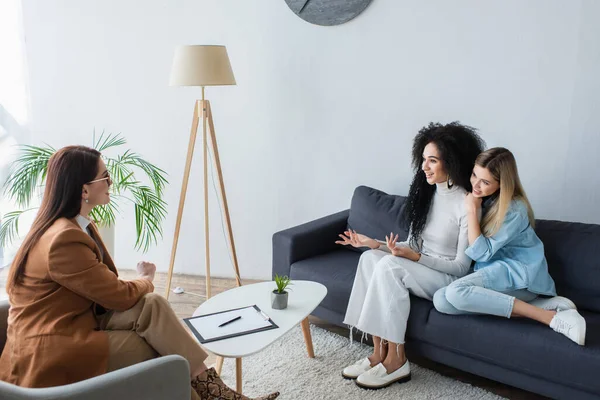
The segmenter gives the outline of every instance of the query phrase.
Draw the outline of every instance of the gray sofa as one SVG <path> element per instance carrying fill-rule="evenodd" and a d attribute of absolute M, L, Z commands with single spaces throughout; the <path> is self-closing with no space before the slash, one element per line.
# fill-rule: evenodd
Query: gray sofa
<path fill-rule="evenodd" d="M 172 355 L 148 361 L 77 383 L 57 387 L 38 389 L 23 388 L 0 381 L 0 399 L 5 400 L 106 400 L 130 400 L 134 399 L 157 400 L 190 400 L 190 381 L 189 364 L 183 357 Z M 6 341 L 7 320 L 9 307 L 8 301 L 1 301 L 0 306 L 0 353 L 3 349 Z"/>
<path fill-rule="evenodd" d="M 550 397 L 561 399 L 600 399 L 600 260 L 600 225 L 538 220 L 536 224 L 536 231 L 544 244 L 551 275 L 555 280 L 558 292 L 574 301 L 587 322 L 586 346 L 581 347 L 539 323 L 522 319 L 509 320 L 491 316 L 452 316 L 439 313 L 430 301 L 411 296 L 411 311 L 407 329 L 407 354 L 421 357 L 516 387 Z M 313 315 L 335 324 L 342 325 L 361 251 L 334 244 L 339 234 L 348 227 L 375 238 L 382 238 L 391 231 L 407 237 L 407 223 L 400 217 L 405 197 L 388 195 L 375 189 L 362 186 L 355 189 L 350 209 L 276 233 L 273 237 L 273 274 L 288 275 L 293 279 L 312 280 L 324 284 L 329 292 Z"/>

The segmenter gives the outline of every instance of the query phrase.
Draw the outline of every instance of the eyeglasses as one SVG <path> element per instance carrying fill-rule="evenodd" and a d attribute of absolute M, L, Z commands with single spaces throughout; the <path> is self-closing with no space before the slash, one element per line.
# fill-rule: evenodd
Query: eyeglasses
<path fill-rule="evenodd" d="M 107 176 L 107 177 L 102 178 L 91 181 L 86 184 L 91 184 L 97 182 L 103 181 L 106 180 L 109 187 L 110 186 L 112 185 L 112 181 L 110 177 L 111 176 Z"/>

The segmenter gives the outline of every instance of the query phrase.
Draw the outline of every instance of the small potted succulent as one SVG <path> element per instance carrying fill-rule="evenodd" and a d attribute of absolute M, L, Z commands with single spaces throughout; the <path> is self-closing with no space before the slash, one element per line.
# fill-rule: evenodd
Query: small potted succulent
<path fill-rule="evenodd" d="M 277 287 L 271 294 L 272 308 L 281 310 L 287 308 L 288 302 L 288 293 L 285 289 L 292 284 L 290 278 L 287 276 L 283 276 L 275 275 L 274 281 L 275 281 Z"/>

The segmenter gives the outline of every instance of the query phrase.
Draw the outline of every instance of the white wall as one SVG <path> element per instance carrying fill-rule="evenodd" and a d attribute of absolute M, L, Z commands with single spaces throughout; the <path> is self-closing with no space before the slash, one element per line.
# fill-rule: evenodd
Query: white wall
<path fill-rule="evenodd" d="M 166 195 L 169 206 L 164 242 L 143 256 L 133 253 L 133 214 L 130 209 L 118 224 L 116 256 L 120 267 L 132 267 L 138 259 L 154 260 L 164 272 L 168 264 L 194 99 L 200 97 L 199 89 L 167 87 L 173 49 L 178 44 L 227 44 L 238 86 L 206 89 L 212 104 L 241 270 L 244 277 L 268 278 L 271 270 L 271 235 L 276 231 L 347 208 L 354 188 L 361 183 L 404 195 L 410 181 L 409 150 L 415 131 L 430 121 L 459 121 L 478 127 L 489 146 L 505 145 L 516 153 L 523 180 L 538 217 L 600 223 L 596 205 L 600 198 L 596 158 L 600 148 L 599 78 L 600 60 L 600 5 L 592 0 L 426 1 L 375 0 L 358 19 L 337 27 L 320 27 L 306 23 L 291 12 L 283 0 L 135 0 L 24 0 L 24 19 L 30 70 L 34 140 L 59 146 L 75 143 L 90 144 L 92 128 L 124 133 L 131 147 L 170 172 L 170 185 Z M 203 273 L 203 226 L 201 152 L 197 150 L 175 272 Z M 213 274 L 223 276 L 232 275 L 215 195 L 211 194 Z"/>

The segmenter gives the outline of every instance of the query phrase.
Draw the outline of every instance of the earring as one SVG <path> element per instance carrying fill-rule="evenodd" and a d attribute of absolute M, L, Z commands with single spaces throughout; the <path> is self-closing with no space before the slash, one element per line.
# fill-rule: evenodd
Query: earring
<path fill-rule="evenodd" d="M 450 189 L 453 187 L 453 182 L 449 175 L 448 174 L 447 183 L 447 188 Z"/>
<path fill-rule="evenodd" d="M 84 202 L 89 203 L 89 200 L 87 199 L 84 200 L 86 201 Z"/>

